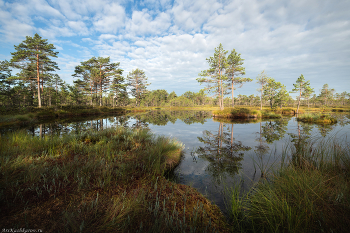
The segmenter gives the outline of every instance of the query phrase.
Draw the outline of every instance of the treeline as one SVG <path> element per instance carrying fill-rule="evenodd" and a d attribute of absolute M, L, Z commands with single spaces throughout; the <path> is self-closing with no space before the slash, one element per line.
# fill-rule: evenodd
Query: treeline
<path fill-rule="evenodd" d="M 233 108 L 235 105 L 234 90 L 243 86 L 244 83 L 253 81 L 253 79 L 242 77 L 241 76 L 245 75 L 245 69 L 243 66 L 244 60 L 234 49 L 228 54 L 220 42 L 219 47 L 215 48 L 214 55 L 206 59 L 208 63 L 209 68 L 200 72 L 197 81 L 201 84 L 205 85 L 204 90 L 209 93 L 212 93 L 219 101 L 220 110 L 224 110 L 225 102 L 224 97 L 231 93 L 231 103 Z M 306 81 L 302 74 L 297 80 L 291 93 L 298 93 L 297 102 L 297 113 L 302 100 L 302 99 L 306 100 L 308 107 L 311 100 L 314 105 L 321 104 L 326 106 L 335 104 L 344 105 L 349 102 L 350 93 L 344 92 L 340 94 L 336 94 L 334 89 L 331 89 L 328 84 L 324 84 L 319 96 L 316 95 L 313 88 L 311 88 L 310 81 Z M 290 105 L 294 101 L 286 89 L 286 86 L 272 78 L 267 76 L 263 70 L 256 80 L 260 87 L 258 90 L 260 93 L 260 108 L 268 102 L 271 109 Z M 244 100 L 247 103 L 252 101 Z M 253 100 L 253 96 L 248 99 Z"/>
<path fill-rule="evenodd" d="M 175 92 L 169 93 L 165 90 L 148 90 L 147 78 L 145 72 L 139 69 L 132 70 L 125 78 L 119 63 L 111 63 L 110 58 L 94 57 L 77 65 L 73 74 L 74 80 L 72 85 L 66 84 L 56 72 L 59 68 L 56 62 L 51 59 L 57 56 L 54 45 L 48 43 L 46 39 L 43 39 L 36 33 L 33 38 L 28 36 L 23 42 L 14 46 L 15 52 L 11 53 L 12 57 L 10 61 L 0 61 L 0 112 L 6 112 L 13 110 L 26 110 L 34 107 L 72 105 L 107 106 L 134 106 L 157 107 L 161 106 L 182 107 L 205 106 L 220 106 L 221 108 L 238 105 L 259 106 L 268 105 L 272 108 L 285 106 L 306 105 L 318 106 L 322 105 L 331 106 L 341 106 L 348 105 L 350 94 L 346 92 L 337 93 L 325 83 L 318 97 L 302 75 L 296 81 L 293 91 L 299 93 L 298 101 L 294 100 L 286 90 L 285 86 L 262 72 L 256 79 L 260 86 L 260 96 L 250 95 L 239 95 L 235 97 L 233 93 L 235 89 L 241 87 L 244 83 L 254 81 L 249 78 L 239 77 L 245 74 L 243 63 L 244 59 L 233 49 L 227 57 L 228 52 L 224 50 L 221 44 L 215 50 L 214 56 L 207 59 L 210 68 L 201 72 L 198 81 L 205 84 L 205 88 L 197 92 L 188 91 L 178 97 Z M 17 74 L 12 74 L 12 69 L 19 70 Z M 231 97 L 226 97 L 231 91 Z"/>

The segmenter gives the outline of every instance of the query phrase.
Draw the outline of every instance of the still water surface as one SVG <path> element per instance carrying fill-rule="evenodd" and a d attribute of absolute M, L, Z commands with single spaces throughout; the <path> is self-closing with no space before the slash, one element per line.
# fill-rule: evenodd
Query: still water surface
<path fill-rule="evenodd" d="M 238 184 L 244 190 L 248 190 L 265 174 L 270 171 L 276 166 L 280 166 L 283 152 L 288 148 L 293 147 L 293 142 L 302 138 L 324 139 L 337 137 L 345 141 L 350 141 L 350 115 L 342 114 L 337 115 L 338 120 L 337 124 L 327 126 L 301 123 L 296 121 L 295 117 L 285 117 L 279 120 L 238 121 L 218 120 L 212 118 L 209 112 L 197 111 L 154 111 L 135 115 L 93 117 L 70 120 L 66 122 L 45 122 L 36 125 L 11 128 L 4 128 L 0 129 L 1 134 L 23 128 L 34 136 L 41 136 L 49 134 L 59 135 L 71 133 L 80 133 L 87 130 L 100 130 L 120 126 L 133 128 L 142 127 L 148 128 L 157 135 L 163 135 L 172 137 L 183 143 L 184 147 L 183 159 L 174 172 L 176 181 L 180 183 L 192 186 L 221 208 L 224 214 L 227 214 L 225 203 L 227 196 L 226 190 Z"/>

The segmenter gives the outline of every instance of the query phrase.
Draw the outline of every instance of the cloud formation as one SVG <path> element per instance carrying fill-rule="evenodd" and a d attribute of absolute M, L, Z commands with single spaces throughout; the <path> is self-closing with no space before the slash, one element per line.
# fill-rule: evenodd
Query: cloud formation
<path fill-rule="evenodd" d="M 350 2 L 345 0 L 320 2 L 316 0 L 304 1 L 246 0 L 220 1 L 214 0 L 204 1 L 164 1 L 147 0 L 134 2 L 105 0 L 101 1 L 85 0 L 30 0 L 16 2 L 0 0 L 0 37 L 2 41 L 0 59 L 10 59 L 11 46 L 18 44 L 27 37 L 37 33 L 56 45 L 60 52 L 58 60 L 61 70 L 61 74 L 68 83 L 72 83 L 71 75 L 74 71 L 74 66 L 94 56 L 110 56 L 113 62 L 120 62 L 125 75 L 134 68 L 144 69 L 152 84 L 151 89 L 175 90 L 179 95 L 187 90 L 198 91 L 201 87 L 196 80 L 200 71 L 208 68 L 206 59 L 214 54 L 214 48 L 221 42 L 226 50 L 236 49 L 245 60 L 246 76 L 254 79 L 263 69 L 270 76 L 286 85 L 288 90 L 292 90 L 292 85 L 302 73 L 318 93 L 323 84 L 327 83 L 338 92 L 349 91 L 350 84 L 348 60 L 350 56 L 350 18 L 348 14 L 350 7 Z M 250 83 L 237 91 L 241 94 L 256 94 L 256 84 Z"/>

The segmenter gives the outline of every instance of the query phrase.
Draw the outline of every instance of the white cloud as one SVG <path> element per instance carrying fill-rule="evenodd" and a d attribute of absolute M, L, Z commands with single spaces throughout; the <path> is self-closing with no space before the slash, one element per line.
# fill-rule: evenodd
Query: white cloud
<path fill-rule="evenodd" d="M 162 34 L 170 27 L 171 23 L 170 15 L 166 13 L 163 12 L 159 13 L 157 17 L 153 20 L 151 15 L 145 10 L 141 11 L 134 11 L 132 15 L 132 17 L 129 21 L 126 26 L 126 31 L 135 35 L 149 35 L 149 34 L 153 35 Z"/>
<path fill-rule="evenodd" d="M 195 31 L 196 32 L 200 31 L 202 24 L 206 22 L 210 16 L 212 14 L 222 7 L 222 4 L 214 0 L 202 1 L 195 1 L 197 2 L 188 1 L 182 0 L 184 1 L 177 1 L 171 11 L 172 11 L 174 18 L 175 25 L 179 28 L 189 32 Z"/>
<path fill-rule="evenodd" d="M 81 35 L 87 35 L 89 34 L 89 30 L 88 29 L 83 21 L 68 21 L 67 24 L 76 34 Z"/>
<path fill-rule="evenodd" d="M 221 42 L 226 50 L 236 49 L 245 60 L 244 64 L 248 77 L 255 78 L 263 69 L 276 80 L 281 81 L 291 90 L 292 84 L 301 73 L 314 84 L 320 86 L 329 81 L 329 76 L 336 77 L 340 84 L 334 81 L 335 89 L 343 89 L 350 84 L 348 77 L 350 69 L 347 63 L 350 56 L 350 18 L 348 13 L 350 9 L 350 2 L 346 0 L 332 1 L 328 0 L 322 1 L 313 0 L 307 1 L 268 0 L 196 1 L 145 0 L 140 2 L 131 3 L 124 1 L 105 0 L 101 1 L 87 0 L 39 0 L 15 2 L 4 2 L 0 0 L 0 36 L 2 41 L 15 44 L 36 32 L 53 42 L 60 51 L 59 56 L 65 56 L 59 64 L 64 74 L 73 73 L 75 65 L 94 56 L 110 56 L 113 62 L 120 62 L 125 74 L 135 68 L 143 68 L 152 82 L 151 89 L 162 89 L 175 90 L 180 93 L 187 90 L 195 91 L 201 88 L 195 79 L 200 71 L 208 68 L 206 58 L 213 55 L 215 49 Z M 251 94 L 255 84 L 251 83 L 246 91 Z M 1 57 L 7 57 L 2 51 Z"/>
<path fill-rule="evenodd" d="M 125 11 L 123 7 L 118 4 L 114 3 L 113 3 L 109 5 L 105 5 L 103 11 L 97 14 L 96 15 L 93 22 L 94 28 L 96 31 L 104 33 L 116 33 L 120 28 L 124 27 L 125 13 Z"/>
<path fill-rule="evenodd" d="M 44 29 L 40 28 L 38 29 L 39 35 L 40 35 L 44 38 L 47 38 L 52 39 L 60 36 L 67 37 L 68 37 L 76 35 L 73 31 L 66 27 L 49 26 L 51 27 Z"/>
<path fill-rule="evenodd" d="M 8 12 L 0 10 L 0 31 L 2 39 L 2 41 L 10 41 L 16 43 L 24 39 L 26 35 L 31 35 L 33 30 L 33 26 L 27 23 L 24 23 L 18 20 L 11 17 L 13 15 Z"/>

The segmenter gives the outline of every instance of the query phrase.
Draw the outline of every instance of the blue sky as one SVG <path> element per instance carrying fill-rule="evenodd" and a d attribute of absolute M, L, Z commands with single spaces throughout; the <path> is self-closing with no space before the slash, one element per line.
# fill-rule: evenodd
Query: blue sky
<path fill-rule="evenodd" d="M 255 79 L 264 69 L 267 75 L 284 84 L 290 92 L 296 80 L 302 73 L 310 82 L 317 95 L 325 82 L 337 92 L 350 91 L 350 1 L 346 0 L 329 1 L 325 0 L 302 0 L 298 1 L 268 0 L 264 1 L 256 0 L 218 1 L 214 0 L 198 1 L 159 1 L 147 0 L 143 1 L 75 0 L 46 0 L 10 1 L 0 0 L 0 60 L 10 60 L 14 47 L 24 40 L 26 36 L 32 36 L 36 33 L 55 45 L 59 52 L 57 61 L 61 70 L 57 72 L 67 83 L 72 84 L 74 67 L 94 56 L 110 56 L 113 62 L 119 62 L 125 77 L 132 69 L 139 68 L 144 70 L 151 83 L 149 89 L 163 89 L 181 94 L 187 91 L 197 91 L 202 88 L 196 80 L 199 72 L 208 68 L 206 59 L 213 55 L 215 49 L 221 42 L 226 50 L 235 49 L 245 61 L 246 77 L 253 78 L 254 82 L 245 84 L 242 88 L 236 90 L 235 94 L 258 94 Z"/>

